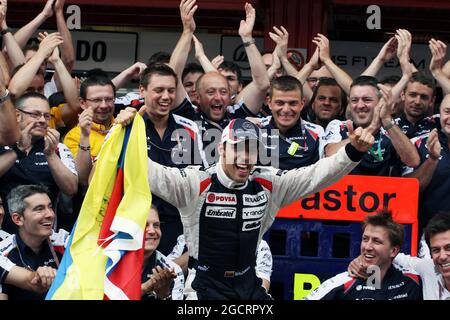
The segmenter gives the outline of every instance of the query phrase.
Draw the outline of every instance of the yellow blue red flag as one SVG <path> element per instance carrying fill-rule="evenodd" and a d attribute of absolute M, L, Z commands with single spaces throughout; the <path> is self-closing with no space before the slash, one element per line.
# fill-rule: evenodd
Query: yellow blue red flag
<path fill-rule="evenodd" d="M 127 127 L 115 126 L 103 146 L 96 163 L 96 170 L 90 184 L 77 221 L 74 227 L 55 279 L 45 299 L 75 299 L 80 300 L 91 299 L 141 299 L 141 276 L 143 260 L 143 243 L 146 220 L 151 206 L 151 194 L 147 179 L 148 165 L 145 125 L 142 119 L 138 114 L 131 125 Z"/>

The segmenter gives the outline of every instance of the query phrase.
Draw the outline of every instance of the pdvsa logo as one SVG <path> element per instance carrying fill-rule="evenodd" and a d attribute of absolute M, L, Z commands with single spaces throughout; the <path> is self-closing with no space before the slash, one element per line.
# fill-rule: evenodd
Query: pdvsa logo
<path fill-rule="evenodd" d="M 232 205 L 236 205 L 237 203 L 236 195 L 228 193 L 218 193 L 208 192 L 206 199 L 206 203 L 211 204 L 220 204 L 225 205 L 227 204 Z"/>

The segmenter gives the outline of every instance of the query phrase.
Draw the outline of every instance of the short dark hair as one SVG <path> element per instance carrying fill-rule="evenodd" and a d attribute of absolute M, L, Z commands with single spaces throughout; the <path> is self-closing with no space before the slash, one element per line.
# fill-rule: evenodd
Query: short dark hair
<path fill-rule="evenodd" d="M 435 95 L 436 87 L 434 80 L 432 78 L 428 77 L 422 73 L 420 72 L 414 72 L 408 83 L 408 84 L 411 83 L 418 82 L 432 89 L 432 93 L 433 97 Z M 404 90 L 406 91 L 407 85 Z"/>
<path fill-rule="evenodd" d="M 101 74 L 96 74 L 98 75 L 93 75 L 87 78 L 83 81 L 81 82 L 80 89 L 80 97 L 84 99 L 86 99 L 87 95 L 87 89 L 92 86 L 106 86 L 110 85 L 112 87 L 114 95 L 115 97 L 116 89 L 116 88 L 114 84 L 109 78 L 104 76 Z"/>
<path fill-rule="evenodd" d="M 182 79 L 181 77 L 182 83 L 187 74 L 192 73 L 199 73 L 204 74 L 204 70 L 203 70 L 202 66 L 196 63 L 190 63 L 186 65 L 182 73 Z"/>
<path fill-rule="evenodd" d="M 371 86 L 375 88 L 376 89 L 376 93 L 378 98 L 381 98 L 381 93 L 377 85 L 378 84 L 378 80 L 375 77 L 362 75 L 363 76 L 358 76 L 358 77 L 354 79 L 350 87 L 350 89 L 354 87 L 355 86 Z"/>
<path fill-rule="evenodd" d="M 242 77 L 242 72 L 240 66 L 235 63 L 231 61 L 224 61 L 219 67 L 218 69 L 222 69 L 225 71 L 230 71 L 236 74 L 238 83 L 242 83 L 243 82 Z"/>
<path fill-rule="evenodd" d="M 342 89 L 334 78 L 326 77 L 321 77 L 318 82 L 316 86 L 314 88 L 312 97 L 310 101 L 311 106 L 317 96 L 318 89 L 323 86 L 335 86 L 339 87 L 341 94 L 340 98 L 341 108 L 345 107 L 347 103 L 347 96 L 343 89 Z"/>
<path fill-rule="evenodd" d="M 41 93 L 35 92 L 27 92 L 22 95 L 14 99 L 14 104 L 17 109 L 23 110 L 24 105 L 27 100 L 31 98 L 35 98 L 43 100 L 47 102 L 48 104 L 48 99 L 43 95 Z"/>
<path fill-rule="evenodd" d="M 401 77 L 397 75 L 391 75 L 383 78 L 379 81 L 379 83 L 384 84 L 388 84 L 394 86 L 400 81 Z"/>
<path fill-rule="evenodd" d="M 358 85 L 359 86 L 372 86 L 379 90 L 377 85 L 378 81 L 375 77 L 362 75 L 363 76 L 359 76 L 354 79 L 351 85 L 351 87 Z"/>
<path fill-rule="evenodd" d="M 394 221 L 392 217 L 392 213 L 386 209 L 382 209 L 379 213 L 368 215 L 365 219 L 363 223 L 363 231 L 368 225 L 384 227 L 387 230 L 390 242 L 392 246 L 397 246 L 401 247 L 403 243 L 404 235 L 404 226 Z"/>
<path fill-rule="evenodd" d="M 426 242 L 429 247 L 430 247 L 430 238 L 437 234 L 445 232 L 449 230 L 450 230 L 450 212 L 448 211 L 444 212 L 443 211 L 436 213 L 429 221 L 426 227 L 425 226 L 425 231 L 424 233 Z"/>
<path fill-rule="evenodd" d="M 171 56 L 171 54 L 167 52 L 163 51 L 159 51 L 155 53 L 148 59 L 147 66 L 149 66 L 155 64 L 160 64 L 169 63 Z"/>
<path fill-rule="evenodd" d="M 22 216 L 27 206 L 25 199 L 36 194 L 45 194 L 49 195 L 49 190 L 46 186 L 42 185 L 20 185 L 20 186 L 13 188 L 8 195 L 7 198 L 8 207 L 10 215 L 15 212 Z"/>
<path fill-rule="evenodd" d="M 298 79 L 292 76 L 286 75 L 275 78 L 271 81 L 271 84 L 269 90 L 269 97 L 271 98 L 273 95 L 273 90 L 276 89 L 282 91 L 291 91 L 296 90 L 300 91 L 301 97 L 303 97 L 303 92 L 302 85 Z"/>
<path fill-rule="evenodd" d="M 24 46 L 23 51 L 24 55 L 27 51 L 33 51 L 37 52 L 39 48 L 39 44 L 35 42 L 30 42 L 32 43 L 28 43 Z"/>
<path fill-rule="evenodd" d="M 143 72 L 141 76 L 140 83 L 140 85 L 144 87 L 146 89 L 150 81 L 151 76 L 155 74 L 157 74 L 163 76 L 171 76 L 175 78 L 175 82 L 177 85 L 177 75 L 173 69 L 169 66 L 165 64 L 152 64 L 147 67 Z"/>

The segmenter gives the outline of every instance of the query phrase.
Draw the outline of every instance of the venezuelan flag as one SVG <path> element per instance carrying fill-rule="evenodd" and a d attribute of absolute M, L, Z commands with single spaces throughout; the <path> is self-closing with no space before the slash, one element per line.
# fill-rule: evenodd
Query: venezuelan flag
<path fill-rule="evenodd" d="M 95 172 L 85 198 L 76 224 L 73 229 L 56 277 L 45 299 L 74 300 L 97 299 L 141 299 L 141 275 L 143 260 L 143 245 L 145 225 L 151 205 L 151 194 L 147 179 L 148 166 L 145 124 L 138 114 L 131 125 L 125 128 L 115 126 L 99 154 Z"/>

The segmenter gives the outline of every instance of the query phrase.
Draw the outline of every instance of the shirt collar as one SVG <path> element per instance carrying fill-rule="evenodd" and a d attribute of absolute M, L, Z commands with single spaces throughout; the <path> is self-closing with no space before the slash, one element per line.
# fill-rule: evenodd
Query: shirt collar
<path fill-rule="evenodd" d="M 92 123 L 91 130 L 93 130 L 102 134 L 107 134 L 114 123 L 114 117 L 111 117 L 110 124 L 109 128 L 104 125 L 93 122 Z"/>
<path fill-rule="evenodd" d="M 21 253 L 27 255 L 32 254 L 36 255 L 32 249 L 32 248 L 27 245 L 21 238 L 19 234 L 19 232 L 18 231 L 15 235 L 15 240 L 18 248 Z M 41 253 L 45 246 L 45 243 L 43 243 L 43 244 L 40 251 Z"/>
<path fill-rule="evenodd" d="M 300 117 L 293 127 L 289 128 L 283 136 L 288 137 L 286 138 L 293 136 L 303 136 L 303 134 L 305 130 L 303 122 L 302 123 L 301 119 Z M 274 120 L 274 119 L 272 115 L 270 122 L 270 126 L 274 128 L 272 129 L 278 129 Z"/>
<path fill-rule="evenodd" d="M 172 112 L 169 113 L 167 129 L 176 129 L 176 122 L 173 116 Z M 149 125 L 152 127 L 154 127 L 154 124 L 149 117 L 147 113 L 145 113 L 143 117 L 144 121 Z"/>

